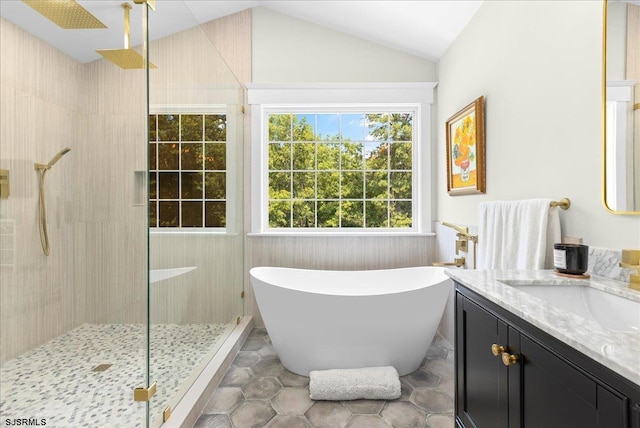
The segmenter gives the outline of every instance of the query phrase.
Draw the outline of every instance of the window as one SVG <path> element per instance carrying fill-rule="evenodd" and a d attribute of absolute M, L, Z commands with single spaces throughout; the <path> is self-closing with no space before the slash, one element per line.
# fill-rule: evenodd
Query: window
<path fill-rule="evenodd" d="M 401 83 L 397 84 L 370 84 L 248 85 L 248 98 L 252 108 L 252 232 L 263 233 L 419 233 L 430 231 L 430 195 L 429 122 L 434 83 Z"/>
<path fill-rule="evenodd" d="M 268 129 L 268 228 L 411 228 L 413 224 L 412 190 L 413 146 L 413 123 L 414 111 L 351 111 L 312 113 L 267 113 Z"/>
<path fill-rule="evenodd" d="M 226 148 L 227 114 L 181 113 L 152 114 L 149 118 L 149 170 L 150 176 L 149 201 L 150 205 L 149 220 L 150 227 L 171 229 L 186 228 L 226 228 L 227 193 L 226 186 L 227 173 Z"/>

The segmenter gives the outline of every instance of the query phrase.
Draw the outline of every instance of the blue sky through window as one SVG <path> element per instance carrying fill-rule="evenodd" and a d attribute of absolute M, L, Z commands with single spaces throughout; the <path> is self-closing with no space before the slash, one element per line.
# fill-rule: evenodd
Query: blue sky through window
<path fill-rule="evenodd" d="M 317 114 L 317 133 L 320 139 L 324 140 L 329 139 L 334 140 L 338 138 L 340 131 L 340 116 L 337 114 Z"/>
<path fill-rule="evenodd" d="M 364 119 L 364 114 L 360 113 L 354 114 L 341 114 L 341 124 L 342 138 L 343 140 L 362 141 L 364 138 L 366 131 L 366 125 Z"/>

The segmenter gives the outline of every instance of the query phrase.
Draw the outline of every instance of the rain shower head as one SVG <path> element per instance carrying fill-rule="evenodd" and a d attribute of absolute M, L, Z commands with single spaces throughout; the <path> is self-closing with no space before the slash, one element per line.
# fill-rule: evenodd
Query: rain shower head
<path fill-rule="evenodd" d="M 87 29 L 108 28 L 103 23 L 74 0 L 21 0 L 26 4 L 63 29 Z"/>
<path fill-rule="evenodd" d="M 121 5 L 124 10 L 124 49 L 106 49 L 96 50 L 96 52 L 103 56 L 107 60 L 124 69 L 141 69 L 145 68 L 145 64 L 144 57 L 130 47 L 130 9 L 133 7 L 128 3 L 124 3 Z M 157 68 L 154 64 L 149 63 L 149 68 Z"/>
<path fill-rule="evenodd" d="M 58 162 L 60 158 L 71 150 L 69 147 L 65 147 L 52 158 L 47 165 L 50 168 L 56 163 Z"/>

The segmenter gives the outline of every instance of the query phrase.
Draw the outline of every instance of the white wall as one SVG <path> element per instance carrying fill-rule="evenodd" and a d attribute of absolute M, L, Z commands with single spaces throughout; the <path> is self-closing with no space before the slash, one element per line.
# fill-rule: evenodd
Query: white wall
<path fill-rule="evenodd" d="M 607 212 L 602 203 L 602 3 L 593 1 L 566 1 L 558 2 L 486 1 L 438 64 L 438 84 L 437 193 L 435 219 L 470 225 L 477 224 L 477 208 L 480 201 L 534 198 L 571 198 L 572 207 L 561 214 L 565 235 L 582 237 L 587 245 L 615 249 L 640 247 L 640 217 L 614 215 Z M 450 197 L 446 192 L 445 129 L 444 124 L 449 117 L 480 95 L 486 96 L 486 194 Z"/>
<path fill-rule="evenodd" d="M 252 82 L 257 83 L 346 82 L 386 82 L 435 81 L 435 63 L 352 36 L 278 13 L 262 7 L 253 8 L 252 19 Z"/>

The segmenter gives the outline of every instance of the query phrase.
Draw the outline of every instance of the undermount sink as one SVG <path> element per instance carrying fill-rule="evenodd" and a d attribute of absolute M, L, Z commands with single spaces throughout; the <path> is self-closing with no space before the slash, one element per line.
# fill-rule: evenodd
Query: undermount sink
<path fill-rule="evenodd" d="M 578 284 L 547 285 L 533 284 L 526 284 L 504 280 L 500 282 L 545 301 L 558 308 L 572 313 L 586 319 L 595 321 L 607 330 L 623 332 L 628 331 L 640 332 L 640 302 L 628 299 L 589 286 Z"/>

